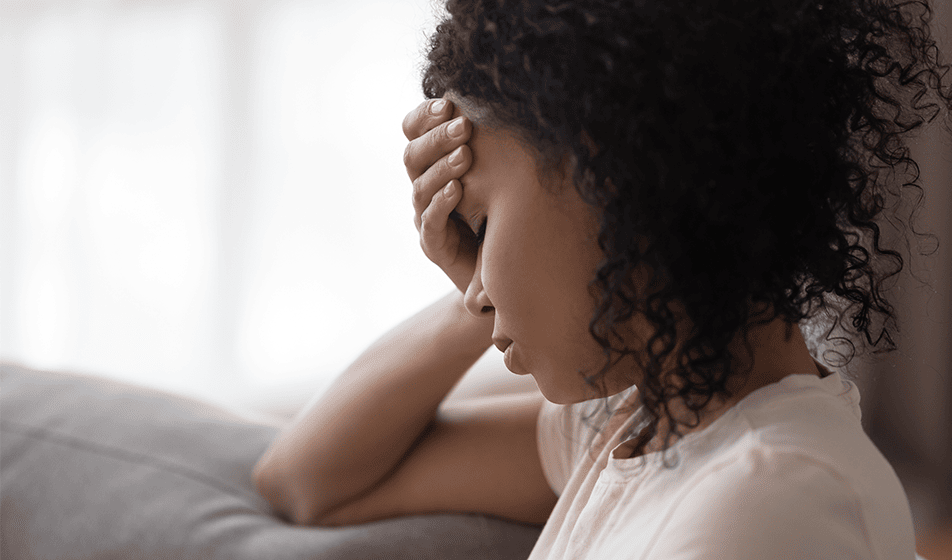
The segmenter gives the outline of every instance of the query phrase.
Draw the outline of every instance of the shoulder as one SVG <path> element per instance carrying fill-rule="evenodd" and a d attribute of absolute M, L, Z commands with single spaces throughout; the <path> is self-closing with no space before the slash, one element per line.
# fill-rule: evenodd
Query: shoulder
<path fill-rule="evenodd" d="M 710 557 L 744 559 L 777 558 L 895 558 L 909 555 L 914 548 L 911 521 L 908 517 L 908 504 L 897 503 L 886 506 L 866 493 L 850 470 L 798 451 L 782 450 L 755 444 L 728 455 L 699 472 L 684 486 L 659 536 L 653 558 L 689 558 Z M 662 533 L 676 531 L 679 537 L 664 538 Z M 886 529 L 888 534 L 877 534 L 877 529 Z"/>

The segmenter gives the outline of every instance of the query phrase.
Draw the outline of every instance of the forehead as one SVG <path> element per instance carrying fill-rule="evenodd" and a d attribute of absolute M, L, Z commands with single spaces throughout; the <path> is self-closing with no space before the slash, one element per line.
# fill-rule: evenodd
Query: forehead
<path fill-rule="evenodd" d="M 521 155 L 526 155 L 541 164 L 540 150 L 529 142 L 517 127 L 508 126 L 495 115 L 489 108 L 475 100 L 460 95 L 452 91 L 447 91 L 444 97 L 453 103 L 454 108 L 452 118 L 464 116 L 472 122 L 472 129 L 470 139 L 467 143 L 472 151 L 475 167 L 481 154 L 486 155 L 491 152 L 496 156 L 507 154 L 513 156 L 517 153 Z"/>
<path fill-rule="evenodd" d="M 531 156 L 537 163 L 538 176 L 547 183 L 553 180 L 552 173 L 556 171 L 564 172 L 562 166 L 570 152 L 568 148 L 550 150 L 551 146 L 536 146 L 532 139 L 516 126 L 508 125 L 483 104 L 450 90 L 443 96 L 454 104 L 453 119 L 462 116 L 467 117 L 473 125 L 471 139 L 468 143 L 472 149 L 478 144 L 484 144 L 488 135 L 495 144 L 503 144 L 507 150 L 517 150 Z"/>

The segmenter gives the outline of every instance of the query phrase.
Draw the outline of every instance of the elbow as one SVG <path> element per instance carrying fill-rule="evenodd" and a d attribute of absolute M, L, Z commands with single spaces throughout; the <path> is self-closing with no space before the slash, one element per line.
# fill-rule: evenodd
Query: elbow
<path fill-rule="evenodd" d="M 320 524 L 321 516 L 325 513 L 320 504 L 314 498 L 314 493 L 304 491 L 310 486 L 303 483 L 295 473 L 288 470 L 283 463 L 266 453 L 255 465 L 252 472 L 253 483 L 258 492 L 270 505 L 273 513 L 285 522 L 300 526 L 312 526 Z"/>
<path fill-rule="evenodd" d="M 270 505 L 273 513 L 284 520 L 293 522 L 289 515 L 288 502 L 288 491 L 285 478 L 277 469 L 269 454 L 265 454 L 255 465 L 252 471 L 252 480 L 257 491 Z"/>
<path fill-rule="evenodd" d="M 300 497 L 300 492 L 296 491 L 293 479 L 270 454 L 266 453 L 255 465 L 252 472 L 252 480 L 258 492 L 268 503 L 271 507 L 273 514 L 286 522 L 296 525 L 307 525 L 310 520 Z"/>

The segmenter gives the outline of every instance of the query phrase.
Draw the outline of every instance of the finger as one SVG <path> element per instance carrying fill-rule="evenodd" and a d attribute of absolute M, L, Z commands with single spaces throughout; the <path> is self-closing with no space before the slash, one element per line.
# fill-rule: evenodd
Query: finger
<path fill-rule="evenodd" d="M 404 134 L 408 140 L 414 140 L 433 128 L 449 119 L 453 113 L 453 104 L 448 100 L 440 98 L 425 100 L 406 115 L 402 124 Z"/>
<path fill-rule="evenodd" d="M 460 200 L 462 190 L 458 180 L 454 179 L 437 192 L 433 197 L 426 209 L 421 215 L 421 223 L 419 227 L 421 246 L 427 257 L 436 262 L 446 259 L 449 247 L 459 243 L 459 233 L 449 225 L 450 215 Z"/>
<path fill-rule="evenodd" d="M 404 163 L 409 177 L 414 180 L 441 158 L 469 140 L 472 130 L 472 122 L 467 118 L 461 116 L 430 130 L 418 138 L 409 142 L 404 153 Z"/>
<path fill-rule="evenodd" d="M 420 215 L 427 207 L 437 191 L 452 180 L 461 178 L 468 170 L 472 162 L 472 154 L 468 145 L 463 144 L 455 150 L 441 158 L 427 169 L 413 183 L 412 199 L 416 215 Z"/>

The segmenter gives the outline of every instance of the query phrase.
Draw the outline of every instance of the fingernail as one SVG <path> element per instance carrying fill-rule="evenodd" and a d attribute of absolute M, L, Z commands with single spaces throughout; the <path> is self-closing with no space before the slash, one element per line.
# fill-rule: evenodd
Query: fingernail
<path fill-rule="evenodd" d="M 457 117 L 448 127 L 448 132 L 452 137 L 456 137 L 462 134 L 463 130 L 463 117 Z"/>
<path fill-rule="evenodd" d="M 451 153 L 448 160 L 451 165 L 455 165 L 459 164 L 462 160 L 462 146 L 460 146 Z"/>
<path fill-rule="evenodd" d="M 438 115 L 442 113 L 446 106 L 447 101 L 440 99 L 431 104 L 430 110 L 432 115 Z"/>

